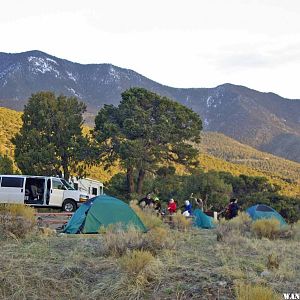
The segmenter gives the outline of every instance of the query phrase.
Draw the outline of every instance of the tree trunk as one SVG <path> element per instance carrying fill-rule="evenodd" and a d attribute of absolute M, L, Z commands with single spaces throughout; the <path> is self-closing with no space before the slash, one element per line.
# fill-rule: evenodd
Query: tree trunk
<path fill-rule="evenodd" d="M 141 169 L 139 171 L 137 186 L 137 192 L 140 196 L 142 194 L 143 182 L 144 182 L 145 174 L 145 170 Z"/>
<path fill-rule="evenodd" d="M 133 169 L 132 167 L 128 167 L 127 170 L 127 186 L 129 194 L 135 193 L 134 192 L 134 182 L 133 173 Z"/>
<path fill-rule="evenodd" d="M 62 157 L 62 161 L 63 175 L 64 178 L 67 182 L 69 179 L 70 175 L 68 167 L 68 159 L 66 157 Z"/>

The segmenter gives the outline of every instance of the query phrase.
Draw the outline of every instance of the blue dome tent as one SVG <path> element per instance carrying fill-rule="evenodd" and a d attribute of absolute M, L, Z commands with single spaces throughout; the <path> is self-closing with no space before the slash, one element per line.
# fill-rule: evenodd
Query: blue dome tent
<path fill-rule="evenodd" d="M 287 225 L 286 221 L 284 219 L 277 211 L 270 207 L 266 205 L 262 204 L 257 204 L 259 205 L 255 205 L 247 209 L 246 211 L 250 216 L 253 220 L 262 219 L 268 219 L 273 218 L 277 219 L 280 223 L 281 226 Z"/>

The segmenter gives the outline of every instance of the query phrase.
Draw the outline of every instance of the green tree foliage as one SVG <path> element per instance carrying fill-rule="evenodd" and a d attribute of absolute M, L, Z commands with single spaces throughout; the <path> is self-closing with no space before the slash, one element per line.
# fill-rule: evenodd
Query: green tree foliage
<path fill-rule="evenodd" d="M 72 97 L 68 98 L 62 95 L 56 97 L 54 93 L 50 92 L 40 92 L 32 95 L 25 107 L 22 117 L 23 125 L 20 131 L 12 140 L 15 147 L 15 159 L 20 170 L 25 174 L 42 175 L 55 175 L 64 176 L 67 180 L 72 172 L 81 175 L 85 173 L 85 166 L 84 161 L 86 160 L 88 148 L 88 139 L 82 135 L 83 115 L 86 109 L 85 104 Z"/>
<path fill-rule="evenodd" d="M 170 198 L 174 198 L 177 202 L 180 208 L 183 204 L 184 200 L 190 199 L 192 192 L 194 197 L 203 199 L 205 210 L 222 211 L 227 205 L 231 197 L 237 197 L 240 209 L 244 210 L 253 205 L 258 204 L 265 204 L 270 206 L 276 210 L 290 223 L 295 222 L 299 219 L 300 213 L 300 199 L 298 198 L 283 196 L 278 194 L 278 187 L 275 187 L 262 177 L 248 176 L 244 175 L 234 176 L 229 173 L 212 171 L 206 172 L 198 170 L 189 175 L 178 175 L 164 167 L 157 171 L 156 176 L 149 174 L 146 178 L 142 193 L 146 194 L 150 192 L 159 197 L 166 204 Z M 126 175 L 121 173 L 114 176 L 108 184 L 109 192 L 118 197 L 124 198 L 126 187 Z M 194 207 L 196 205 L 192 200 Z"/>
<path fill-rule="evenodd" d="M 0 155 L 0 174 L 12 174 L 14 173 L 13 166 L 13 161 L 6 155 Z"/>
<path fill-rule="evenodd" d="M 150 172 L 154 173 L 162 164 L 172 164 L 176 163 L 188 166 L 196 165 L 198 152 L 190 142 L 199 143 L 200 139 L 200 132 L 202 128 L 202 123 L 198 115 L 188 108 L 176 102 L 141 88 L 132 88 L 122 93 L 122 100 L 118 107 L 110 105 L 106 105 L 101 109 L 96 117 L 95 122 L 94 136 L 96 140 L 100 145 L 100 150 L 101 158 L 109 166 L 119 160 L 127 173 L 128 192 L 131 194 L 135 192 L 141 194 L 146 173 Z M 137 180 L 135 180 L 135 174 L 137 174 Z"/>

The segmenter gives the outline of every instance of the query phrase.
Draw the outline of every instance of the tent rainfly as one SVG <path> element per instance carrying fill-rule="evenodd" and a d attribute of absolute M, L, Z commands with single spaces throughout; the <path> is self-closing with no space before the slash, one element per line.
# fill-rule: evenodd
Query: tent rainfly
<path fill-rule="evenodd" d="M 119 224 L 126 230 L 130 225 L 135 226 L 139 230 L 143 232 L 147 232 L 147 229 L 140 219 L 130 206 L 124 202 L 116 198 L 106 195 L 101 195 L 91 199 L 80 206 L 72 217 L 67 224 L 64 230 L 65 233 L 73 234 L 80 233 L 98 233 L 101 227 L 106 227 L 112 224 Z"/>

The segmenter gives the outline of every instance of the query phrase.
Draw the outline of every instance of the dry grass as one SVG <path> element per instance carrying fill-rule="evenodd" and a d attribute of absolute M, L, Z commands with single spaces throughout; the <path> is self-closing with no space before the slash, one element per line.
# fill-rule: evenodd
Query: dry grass
<path fill-rule="evenodd" d="M 130 204 L 131 207 L 136 213 L 142 221 L 147 228 L 150 229 L 163 226 L 163 222 L 162 219 L 157 216 L 153 209 L 149 208 L 142 209 L 138 206 L 137 201 L 131 201 Z"/>
<path fill-rule="evenodd" d="M 192 224 L 192 219 L 190 218 L 188 218 L 182 215 L 181 212 L 178 212 L 172 216 L 172 225 L 173 225 L 175 229 L 182 231 L 186 231 L 191 228 Z"/>
<path fill-rule="evenodd" d="M 33 208 L 26 206 L 22 204 L 0 204 L 0 237 L 5 238 L 23 238 L 34 230 L 36 223 L 36 219 L 34 214 L 35 212 Z"/>
<path fill-rule="evenodd" d="M 263 219 L 257 220 L 251 225 L 251 229 L 257 237 L 262 238 L 264 237 L 270 239 L 274 239 L 279 236 L 280 230 L 280 223 L 277 219 L 273 218 L 269 219 Z"/>
<path fill-rule="evenodd" d="M 258 285 L 241 284 L 236 287 L 237 300 L 278 300 L 282 299 L 281 297 L 270 288 L 264 286 Z"/>
<path fill-rule="evenodd" d="M 226 300 L 237 299 L 236 289 L 241 289 L 240 283 L 247 283 L 249 298 L 238 299 L 253 299 L 256 294 L 260 296 L 267 293 L 254 292 L 249 288 L 266 287 L 279 294 L 288 291 L 296 291 L 300 284 L 299 270 L 300 254 L 297 239 L 284 239 L 271 240 L 266 238 L 258 239 L 247 233 L 242 236 L 244 222 L 236 220 L 224 223 L 230 227 L 233 240 L 227 239 L 220 244 L 216 239 L 215 230 L 207 230 L 191 229 L 187 231 L 173 230 L 166 227 L 155 227 L 147 233 L 136 232 L 132 227 L 127 233 L 116 227 L 105 229 L 102 234 L 94 235 L 29 236 L 19 240 L 0 240 L 0 299 L 103 299 L 164 299 L 168 300 L 179 299 L 222 299 Z"/>
<path fill-rule="evenodd" d="M 101 234 L 101 238 L 102 244 L 97 250 L 101 255 L 108 256 L 113 256 L 117 257 L 121 256 L 125 254 L 129 251 L 136 250 L 142 250 L 149 251 L 153 254 L 156 255 L 159 250 L 166 249 L 174 249 L 176 243 L 176 239 L 171 237 L 169 229 L 166 227 L 156 227 L 151 230 L 147 233 L 143 233 L 138 230 L 133 226 L 128 228 L 125 232 L 121 227 L 115 226 L 110 226 L 104 230 L 100 230 Z"/>
<path fill-rule="evenodd" d="M 236 244 L 243 240 L 244 237 L 248 237 L 250 236 L 250 232 L 252 221 L 252 220 L 249 215 L 243 212 L 236 217 L 228 221 L 224 219 L 221 219 L 218 226 L 216 230 L 217 236 L 217 240 L 219 241 L 223 241 Z"/>
<path fill-rule="evenodd" d="M 101 255 L 108 256 L 120 256 L 124 254 L 129 250 L 136 250 L 145 248 L 145 241 L 144 234 L 136 229 L 135 227 L 130 227 L 125 231 L 120 228 L 118 229 L 115 227 L 109 227 L 102 235 L 103 244 L 99 251 L 101 251 Z"/>
<path fill-rule="evenodd" d="M 160 268 L 161 270 L 161 265 L 160 261 L 155 258 L 149 251 L 138 250 L 134 250 L 122 256 L 119 260 L 119 264 L 122 271 L 126 273 L 130 277 L 134 277 L 138 278 L 142 281 L 148 282 L 153 280 L 159 276 Z"/>

